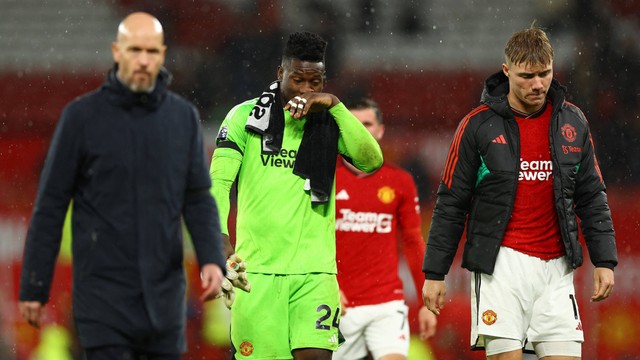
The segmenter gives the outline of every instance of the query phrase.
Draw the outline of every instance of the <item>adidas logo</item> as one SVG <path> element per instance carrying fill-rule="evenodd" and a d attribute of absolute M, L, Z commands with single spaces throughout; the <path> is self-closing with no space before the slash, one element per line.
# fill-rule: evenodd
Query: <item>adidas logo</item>
<path fill-rule="evenodd" d="M 492 143 L 504 144 L 508 144 L 507 143 L 505 139 L 503 134 L 501 134 L 493 140 L 492 139 Z"/>
<path fill-rule="evenodd" d="M 333 343 L 338 343 L 338 338 L 336 334 L 333 334 L 328 340 L 328 342 Z"/>
<path fill-rule="evenodd" d="M 349 200 L 350 198 L 346 190 L 344 189 L 337 193 L 335 199 L 338 200 Z"/>

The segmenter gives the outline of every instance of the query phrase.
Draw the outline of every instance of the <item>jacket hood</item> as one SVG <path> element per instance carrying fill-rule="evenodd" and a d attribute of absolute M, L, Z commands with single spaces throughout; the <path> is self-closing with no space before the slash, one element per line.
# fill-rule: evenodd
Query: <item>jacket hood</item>
<path fill-rule="evenodd" d="M 481 103 L 486 105 L 502 116 L 510 118 L 513 117 L 507 97 L 509 90 L 509 81 L 507 76 L 502 71 L 498 71 L 485 80 L 484 87 L 481 97 Z M 554 78 L 547 94 L 547 99 L 551 100 L 552 104 L 556 105 L 564 103 L 567 88 L 562 85 Z M 561 107 L 559 106 L 554 106 L 554 114 Z"/>
<path fill-rule="evenodd" d="M 109 71 L 105 82 L 102 87 L 107 91 L 109 101 L 120 105 L 129 108 L 137 106 L 151 110 L 158 108 L 166 95 L 167 89 L 172 79 L 172 75 L 164 67 L 160 69 L 154 88 L 151 93 L 144 92 L 136 93 L 127 88 L 117 77 L 118 64 L 116 63 Z"/>

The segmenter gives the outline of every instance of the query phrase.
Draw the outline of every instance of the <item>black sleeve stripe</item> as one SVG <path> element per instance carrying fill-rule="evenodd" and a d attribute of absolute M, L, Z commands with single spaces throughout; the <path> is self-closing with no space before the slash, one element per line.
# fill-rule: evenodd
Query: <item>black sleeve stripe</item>
<path fill-rule="evenodd" d="M 243 155 L 243 154 L 242 150 L 238 147 L 238 145 L 231 141 L 225 140 L 227 141 L 223 141 L 217 144 L 216 148 L 229 148 L 233 149 L 237 151 L 241 154 Z"/>

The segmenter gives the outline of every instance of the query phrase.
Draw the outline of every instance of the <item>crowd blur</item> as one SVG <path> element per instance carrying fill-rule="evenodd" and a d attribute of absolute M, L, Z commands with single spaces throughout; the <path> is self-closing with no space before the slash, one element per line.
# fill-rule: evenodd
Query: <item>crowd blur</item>
<path fill-rule="evenodd" d="M 483 79 L 499 67 L 502 48 L 486 49 L 494 53 L 493 62 L 460 58 L 454 53 L 446 65 L 430 59 L 428 53 L 441 51 L 424 38 L 436 36 L 433 29 L 447 27 L 461 32 L 463 26 L 443 23 L 433 13 L 429 2 L 407 1 L 390 13 L 388 0 L 350 0 L 342 2 L 326 0 L 286 1 L 266 1 L 194 0 L 187 6 L 178 1 L 119 0 L 121 8 L 143 9 L 158 14 L 159 19 L 168 25 L 168 46 L 182 50 L 175 54 L 176 66 L 170 66 L 175 75 L 174 87 L 199 105 L 205 120 L 217 125 L 231 104 L 256 96 L 256 92 L 275 77 L 275 62 L 281 51 L 282 40 L 288 32 L 302 29 L 318 33 L 328 39 L 329 89 L 342 97 L 377 96 L 394 134 L 425 132 L 450 132 L 461 116 L 478 103 Z M 598 147 L 600 164 L 609 184 L 640 184 L 640 162 L 634 160 L 634 154 L 640 153 L 640 76 L 640 6 L 629 0 L 570 0 L 561 2 L 540 0 L 521 21 L 490 29 L 503 29 L 504 33 L 487 32 L 486 36 L 502 40 L 518 28 L 535 20 L 546 29 L 562 59 L 556 62 L 556 76 L 568 86 L 570 99 L 584 110 L 591 124 Z M 387 33 L 396 34 L 396 39 L 420 47 L 426 58 L 423 64 L 415 64 L 392 51 L 403 52 L 402 47 L 374 53 L 363 64 L 360 57 L 351 56 L 362 38 L 387 46 Z M 438 161 L 429 156 L 408 157 L 403 148 L 399 159 L 420 178 L 430 175 L 427 188 L 432 189 L 439 175 L 431 166 L 416 164 L 421 161 Z M 429 145 L 409 143 L 408 150 L 420 155 Z M 447 46 L 470 48 L 469 40 L 462 39 Z M 474 7 L 492 6 L 486 1 L 472 1 Z M 423 190 L 423 201 L 428 199 L 429 191 Z M 388 53 L 394 61 L 382 59 Z M 493 10 L 500 13 L 499 1 Z"/>

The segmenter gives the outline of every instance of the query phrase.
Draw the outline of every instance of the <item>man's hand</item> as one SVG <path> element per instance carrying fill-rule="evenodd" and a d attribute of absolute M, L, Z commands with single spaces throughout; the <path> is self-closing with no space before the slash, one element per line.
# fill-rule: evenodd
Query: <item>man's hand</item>
<path fill-rule="evenodd" d="M 419 311 L 419 315 L 420 337 L 422 341 L 426 340 L 430 338 L 436 334 L 437 318 L 435 314 L 429 310 L 426 306 L 422 306 Z"/>
<path fill-rule="evenodd" d="M 425 306 L 432 312 L 437 315 L 439 315 L 445 304 L 445 300 L 446 288 L 444 280 L 425 280 L 422 291 L 422 295 Z"/>
<path fill-rule="evenodd" d="M 203 292 L 200 298 L 202 302 L 211 300 L 215 298 L 219 295 L 222 282 L 224 277 L 221 269 L 219 266 L 212 264 L 205 264 L 201 270 L 201 286 L 204 291 Z"/>
<path fill-rule="evenodd" d="M 235 293 L 234 286 L 246 292 L 250 292 L 251 288 L 250 284 L 248 281 L 246 273 L 246 262 L 241 259 L 237 254 L 233 254 L 227 259 L 226 266 L 227 275 L 222 281 L 221 286 L 222 293 L 219 295 L 224 297 L 225 304 L 230 310 L 235 298 Z"/>
<path fill-rule="evenodd" d="M 32 326 L 36 328 L 40 328 L 41 317 L 43 306 L 42 302 L 36 301 L 20 301 L 18 305 L 19 305 L 19 310 L 23 318 Z"/>
<path fill-rule="evenodd" d="M 604 300 L 609 297 L 613 289 L 614 285 L 614 274 L 613 270 L 606 268 L 602 267 L 598 267 L 594 269 L 594 273 L 593 277 L 594 281 L 594 291 L 590 301 L 595 302 Z"/>
<path fill-rule="evenodd" d="M 284 110 L 290 112 L 290 115 L 296 119 L 299 119 L 305 116 L 310 112 L 316 112 L 324 109 L 328 109 L 339 103 L 340 101 L 335 95 L 327 93 L 323 93 L 309 92 L 292 98 L 284 105 Z"/>

